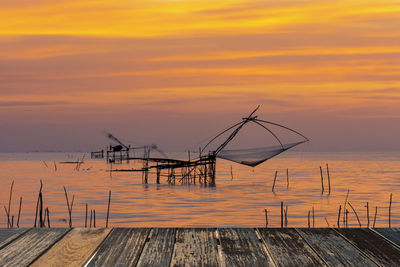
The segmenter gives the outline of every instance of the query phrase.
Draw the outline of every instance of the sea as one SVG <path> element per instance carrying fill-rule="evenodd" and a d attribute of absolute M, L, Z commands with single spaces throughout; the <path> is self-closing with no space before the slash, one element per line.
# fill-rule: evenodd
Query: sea
<path fill-rule="evenodd" d="M 143 185 L 141 172 L 110 172 L 110 165 L 103 159 L 90 159 L 90 153 L 0 153 L 0 203 L 3 207 L 0 216 L 0 227 L 7 227 L 6 209 L 8 210 L 11 186 L 13 185 L 10 208 L 10 220 L 22 227 L 34 227 L 39 189 L 42 181 L 43 209 L 48 208 L 51 227 L 66 227 L 70 224 L 64 186 L 67 191 L 70 205 L 74 198 L 71 212 L 72 226 L 82 227 L 88 224 L 91 211 L 96 217 L 96 227 L 105 227 L 110 190 L 111 196 L 109 215 L 109 226 L 116 227 L 266 227 L 281 227 L 282 219 L 282 206 L 287 219 L 283 215 L 283 225 L 289 227 L 332 227 L 343 226 L 343 214 L 347 215 L 347 227 L 389 227 L 389 214 L 391 227 L 400 227 L 400 152 L 311 152 L 293 151 L 284 153 L 254 168 L 217 158 L 216 169 L 216 186 L 206 186 L 198 184 L 168 184 L 165 177 L 161 179 L 161 184 L 156 184 L 156 173 L 150 173 L 148 183 Z M 141 166 L 139 162 L 131 161 L 112 168 L 125 169 Z M 172 158 L 187 158 L 187 153 L 170 153 Z M 61 162 L 81 160 L 85 161 L 77 168 L 77 164 L 65 164 Z M 274 190 L 272 190 L 276 171 L 277 173 Z M 19 222 L 18 217 L 21 199 L 22 200 Z M 329 193 L 328 170 L 330 183 Z"/>

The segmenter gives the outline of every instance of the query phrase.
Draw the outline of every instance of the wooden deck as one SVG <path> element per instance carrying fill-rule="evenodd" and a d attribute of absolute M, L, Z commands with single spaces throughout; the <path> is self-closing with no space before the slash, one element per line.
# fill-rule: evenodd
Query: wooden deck
<path fill-rule="evenodd" d="M 400 266 L 400 228 L 360 229 L 298 228 L 145 228 L 31 228 L 29 229 L 0 229 L 0 266 L 160 266 Z"/>

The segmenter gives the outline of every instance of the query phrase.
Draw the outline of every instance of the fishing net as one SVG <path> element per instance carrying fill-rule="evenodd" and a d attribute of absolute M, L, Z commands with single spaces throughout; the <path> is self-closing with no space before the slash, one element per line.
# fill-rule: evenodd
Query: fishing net
<path fill-rule="evenodd" d="M 280 145 L 266 147 L 245 149 L 225 150 L 221 150 L 216 156 L 216 157 L 232 161 L 237 163 L 242 164 L 249 166 L 254 167 L 279 154 L 287 150 L 307 141 L 298 142 Z"/>

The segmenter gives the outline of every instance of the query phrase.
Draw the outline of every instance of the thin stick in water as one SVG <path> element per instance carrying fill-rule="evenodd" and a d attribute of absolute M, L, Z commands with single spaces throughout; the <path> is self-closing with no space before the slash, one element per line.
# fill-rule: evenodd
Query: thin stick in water
<path fill-rule="evenodd" d="M 341 204 L 339 207 L 338 216 L 337 223 L 337 227 L 340 228 L 340 223 L 341 209 Z"/>
<path fill-rule="evenodd" d="M 377 215 L 378 208 L 376 205 L 374 219 L 373 224 L 373 228 L 375 228 L 376 219 Z"/>
<path fill-rule="evenodd" d="M 233 178 L 233 174 L 232 165 L 230 169 L 231 169 L 231 180 L 233 180 L 234 176 Z"/>
<path fill-rule="evenodd" d="M 9 219 L 9 216 L 8 211 L 6 206 L 4 206 L 4 208 L 6 215 L 8 219 L 7 228 L 9 228 L 11 223 Z"/>
<path fill-rule="evenodd" d="M 8 207 L 8 211 L 7 215 L 8 213 L 7 219 L 8 217 L 8 223 L 10 226 L 10 221 L 9 217 L 11 213 L 10 214 L 11 203 L 13 190 L 14 180 L 13 180 L 11 184 L 9 199 Z"/>
<path fill-rule="evenodd" d="M 343 209 L 344 214 L 345 214 L 347 210 L 346 207 L 347 202 L 349 194 L 349 189 L 348 189 L 344 204 Z M 346 224 L 346 216 L 343 216 L 343 223 L 345 227 Z"/>
<path fill-rule="evenodd" d="M 87 228 L 87 223 L 88 209 L 88 205 L 86 202 L 86 206 L 85 219 L 85 228 Z"/>
<path fill-rule="evenodd" d="M 281 228 L 283 228 L 283 215 L 284 217 L 283 212 L 284 212 L 283 209 L 283 201 L 281 201 Z"/>
<path fill-rule="evenodd" d="M 310 209 L 308 212 L 308 228 L 310 228 Z"/>
<path fill-rule="evenodd" d="M 324 184 L 323 177 L 322 168 L 320 165 L 320 169 L 321 183 L 321 194 L 325 193 L 324 192 Z"/>
<path fill-rule="evenodd" d="M 275 185 L 278 171 L 275 171 L 275 175 L 272 188 L 272 192 L 274 192 Z"/>
<path fill-rule="evenodd" d="M 265 211 L 265 216 L 266 224 L 266 228 L 268 228 L 268 213 L 267 209 L 263 210 Z"/>
<path fill-rule="evenodd" d="M 366 209 L 367 221 L 367 227 L 369 228 L 370 223 L 369 212 L 369 204 L 367 201 L 366 205 Z"/>
<path fill-rule="evenodd" d="M 324 217 L 325 220 L 327 224 L 327 227 L 330 228 L 329 222 L 328 221 L 326 217 Z"/>
<path fill-rule="evenodd" d="M 94 209 L 93 212 L 93 227 L 96 228 L 96 214 Z"/>
<path fill-rule="evenodd" d="M 106 224 L 106 229 L 108 226 L 109 214 L 110 206 L 111 194 L 111 190 L 109 190 L 108 206 L 107 209 Z"/>
<path fill-rule="evenodd" d="M 391 213 L 392 199 L 392 192 L 390 195 L 389 211 L 389 221 L 388 219 L 389 228 L 391 228 Z"/>
<path fill-rule="evenodd" d="M 47 215 L 48 227 L 50 228 L 51 227 L 50 224 L 50 219 L 49 215 L 50 217 L 49 212 L 48 206 L 46 209 L 47 209 Z"/>
<path fill-rule="evenodd" d="M 19 224 L 21 211 L 22 201 L 22 197 L 20 197 L 19 212 L 18 211 L 17 224 L 17 228 L 19 228 Z"/>
<path fill-rule="evenodd" d="M 288 222 L 288 218 L 287 213 L 288 209 L 288 205 L 287 204 L 284 211 L 285 215 L 285 228 L 287 228 Z"/>
<path fill-rule="evenodd" d="M 328 185 L 328 192 L 330 195 L 331 191 L 330 176 L 330 173 L 328 164 L 326 164 L 327 171 Z"/>
<path fill-rule="evenodd" d="M 288 167 L 286 171 L 287 181 L 287 188 L 289 188 L 289 176 Z"/>
<path fill-rule="evenodd" d="M 91 208 L 90 213 L 90 229 L 92 226 L 92 219 L 93 211 Z"/>
<path fill-rule="evenodd" d="M 55 160 L 53 161 L 54 163 L 54 168 L 56 172 L 57 170 L 57 166 Z"/>
<path fill-rule="evenodd" d="M 313 222 L 312 220 L 313 224 L 313 229 L 315 226 L 315 217 L 314 210 L 314 206 L 312 206 L 312 214 Z"/>
<path fill-rule="evenodd" d="M 353 206 L 352 206 L 350 202 L 348 202 L 349 207 L 350 206 L 354 213 L 358 221 L 360 228 L 361 226 L 361 222 L 360 221 L 357 213 Z"/>

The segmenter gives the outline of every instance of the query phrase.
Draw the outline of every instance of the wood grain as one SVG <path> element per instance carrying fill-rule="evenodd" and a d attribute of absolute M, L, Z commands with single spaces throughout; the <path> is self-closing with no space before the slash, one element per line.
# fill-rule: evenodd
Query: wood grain
<path fill-rule="evenodd" d="M 337 231 L 348 239 L 353 245 L 357 247 L 366 254 L 372 259 L 377 262 L 381 265 L 388 266 L 400 266 L 400 249 L 399 249 L 383 238 L 369 229 L 356 229 L 334 229 Z"/>
<path fill-rule="evenodd" d="M 377 232 L 394 243 L 400 246 L 400 228 L 374 228 L 373 230 Z"/>
<path fill-rule="evenodd" d="M 11 229 L 7 228 L 4 228 L 0 229 L 0 249 L 7 245 L 9 243 L 17 238 L 21 235 L 29 230 L 29 228 L 15 228 Z"/>
<path fill-rule="evenodd" d="M 0 250 L 0 266 L 27 266 L 30 264 L 39 256 L 52 245 L 60 239 L 70 229 L 66 228 L 53 228 L 49 229 L 39 228 L 35 228 L 30 230 L 19 238 L 17 239 Z"/>
<path fill-rule="evenodd" d="M 219 228 L 218 231 L 221 247 L 222 260 L 224 265 L 229 266 L 272 266 L 273 264 L 271 259 L 265 251 L 263 245 L 263 244 L 257 235 L 254 229 L 244 228 Z"/>
<path fill-rule="evenodd" d="M 97 250 L 94 256 L 88 264 L 87 266 L 136 266 L 140 256 L 151 228 L 114 228 Z"/>
<path fill-rule="evenodd" d="M 90 229 L 86 228 L 75 228 L 68 233 L 58 242 L 53 246 L 34 262 L 31 266 L 71 266 L 69 267 L 78 266 L 83 266 L 101 243 L 109 233 L 111 229 L 107 228 Z"/>
<path fill-rule="evenodd" d="M 216 229 L 209 229 L 193 228 L 191 229 L 185 228 L 183 229 L 177 229 L 175 245 L 173 254 L 171 262 L 171 266 L 207 266 L 211 267 L 215 266 L 219 266 L 218 259 L 218 253 L 216 233 Z"/>
<path fill-rule="evenodd" d="M 355 266 L 359 265 L 364 266 L 376 266 L 376 264 L 366 257 L 358 250 L 341 236 L 336 232 L 332 229 L 328 228 L 317 228 L 309 229 L 303 228 L 301 229 L 296 229 L 299 233 L 321 258 L 327 263 L 331 266 Z"/>
<path fill-rule="evenodd" d="M 266 245 L 268 250 L 277 266 L 322 266 L 326 265 L 312 249 L 302 238 L 294 229 L 286 228 L 281 229 L 267 228 L 269 229 L 263 228 L 258 230 Z"/>
<path fill-rule="evenodd" d="M 147 241 L 143 250 L 137 266 L 169 266 L 171 261 L 175 240 L 176 228 L 153 228 L 150 233 L 148 243 Z"/>

